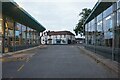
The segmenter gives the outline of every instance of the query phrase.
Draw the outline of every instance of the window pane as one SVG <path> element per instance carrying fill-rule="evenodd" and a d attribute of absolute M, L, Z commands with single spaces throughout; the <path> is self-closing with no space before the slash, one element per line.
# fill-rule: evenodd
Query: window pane
<path fill-rule="evenodd" d="M 117 9 L 117 2 L 112 5 L 113 7 L 113 11 L 116 11 Z"/>
<path fill-rule="evenodd" d="M 112 47 L 113 34 L 112 30 L 113 26 L 112 27 L 113 21 L 112 23 L 112 18 L 113 17 L 109 16 L 105 18 L 104 21 L 104 28 L 103 26 L 104 30 L 104 33 L 105 45 L 109 47 Z"/>
<path fill-rule="evenodd" d="M 35 29 L 35 34 L 34 41 L 35 39 L 35 44 L 37 44 L 37 31 Z"/>
<path fill-rule="evenodd" d="M 102 25 L 102 21 L 101 21 L 97 23 L 97 31 L 96 36 L 97 40 L 96 38 L 97 44 L 98 45 L 100 46 L 103 45 L 104 40 L 103 29 Z"/>
<path fill-rule="evenodd" d="M 33 30 L 33 44 L 35 44 L 35 30 Z"/>
<path fill-rule="evenodd" d="M 120 8 L 117 12 L 117 26 L 119 26 L 120 28 Z"/>
<path fill-rule="evenodd" d="M 35 30 L 31 29 L 31 44 L 34 44 L 34 31 Z"/>
<path fill-rule="evenodd" d="M 26 26 L 22 25 L 22 44 L 25 45 L 26 43 Z"/>
<path fill-rule="evenodd" d="M 102 20 L 102 13 L 98 15 L 97 18 L 97 22 L 101 20 Z"/>
<path fill-rule="evenodd" d="M 92 42 L 91 37 L 92 39 L 91 35 L 92 31 L 91 33 L 91 22 L 89 22 L 88 25 L 88 37 L 87 35 L 88 39 L 88 44 L 92 44 Z"/>
<path fill-rule="evenodd" d="M 4 43 L 5 41 L 5 47 L 4 45 L 5 49 L 4 47 L 4 52 L 9 52 L 15 50 L 13 49 L 14 43 L 14 23 L 11 19 L 7 18 L 6 17 L 5 28 L 5 39 Z"/>
<path fill-rule="evenodd" d="M 85 41 L 86 45 L 88 41 L 87 34 L 88 36 L 88 24 L 86 24 L 85 27 Z"/>
<path fill-rule="evenodd" d="M 39 33 L 37 31 L 37 44 L 39 44 Z"/>
<path fill-rule="evenodd" d="M 31 44 L 31 28 L 27 27 L 27 44 Z"/>
<path fill-rule="evenodd" d="M 15 31 L 15 45 L 21 45 L 22 43 L 22 31 L 21 24 L 17 23 L 16 22 Z"/>
<path fill-rule="evenodd" d="M 103 38 L 108 39 L 113 38 L 113 32 L 105 32 L 104 35 L 105 37 Z"/>
<path fill-rule="evenodd" d="M 120 0 L 118 0 L 117 5 L 117 9 L 120 8 Z"/>
<path fill-rule="evenodd" d="M 103 28 L 102 30 L 102 21 L 101 21 L 97 23 L 97 30 L 98 32 L 102 32 Z"/>
<path fill-rule="evenodd" d="M 87 23 L 85 26 L 85 31 L 87 31 Z"/>
<path fill-rule="evenodd" d="M 2 53 L 2 33 L 3 35 L 2 26 L 2 18 L 0 18 L 0 53 Z"/>
<path fill-rule="evenodd" d="M 115 48 L 119 48 L 120 50 L 120 29 L 116 29 L 118 30 L 115 30 Z"/>
<path fill-rule="evenodd" d="M 111 6 L 103 12 L 103 18 L 107 17 L 107 16 L 113 12 L 112 6 Z"/>
<path fill-rule="evenodd" d="M 95 43 L 95 39 L 96 41 L 95 37 L 96 27 L 95 20 L 96 19 L 92 20 L 91 29 L 91 44 L 94 45 Z"/>
<path fill-rule="evenodd" d="M 108 17 L 104 19 L 104 32 L 109 31 L 111 31 L 112 25 L 112 20 L 111 16 L 108 16 Z"/>

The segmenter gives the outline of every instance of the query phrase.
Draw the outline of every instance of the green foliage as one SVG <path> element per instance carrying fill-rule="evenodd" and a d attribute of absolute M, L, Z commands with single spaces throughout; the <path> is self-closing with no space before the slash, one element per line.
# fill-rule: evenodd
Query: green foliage
<path fill-rule="evenodd" d="M 78 15 L 82 17 L 81 18 L 75 28 L 74 31 L 76 34 L 77 35 L 85 32 L 83 31 L 85 30 L 83 25 L 85 20 L 86 20 L 89 15 L 90 14 L 92 10 L 90 9 L 85 8 L 81 10 L 83 11 Z"/>

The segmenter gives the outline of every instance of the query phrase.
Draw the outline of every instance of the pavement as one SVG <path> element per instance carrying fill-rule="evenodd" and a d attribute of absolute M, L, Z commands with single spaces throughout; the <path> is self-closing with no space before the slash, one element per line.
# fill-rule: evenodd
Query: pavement
<path fill-rule="evenodd" d="M 31 53 L 29 52 L 38 48 L 45 48 L 47 46 L 45 45 L 41 45 L 39 46 L 38 46 L 31 48 L 26 49 L 18 51 L 12 52 L 7 53 L 0 55 L 0 62 L 4 62 L 15 61 L 21 61 L 26 59 L 26 58 L 31 56 L 35 54 L 26 54 L 26 52 L 29 53 Z"/>
<path fill-rule="evenodd" d="M 104 57 L 98 54 L 84 48 L 86 47 L 83 46 L 78 46 L 79 49 L 80 47 L 80 51 L 81 49 L 84 53 L 85 54 L 92 58 L 93 59 L 98 63 L 100 63 L 111 70 L 115 72 L 116 74 L 120 75 L 120 63 L 117 62 L 110 59 Z M 119 75 L 119 77 L 120 77 L 120 76 Z"/>
<path fill-rule="evenodd" d="M 17 61 L 3 62 L 2 65 L 2 77 L 5 78 L 116 78 L 119 76 L 115 72 L 104 66 L 100 64 L 93 59 L 89 56 L 86 55 L 84 51 L 77 47 L 79 46 L 75 45 L 47 45 L 47 47 L 41 48 L 39 47 L 30 51 L 24 52 L 21 54 L 28 54 L 33 55 L 31 57 L 27 57 L 27 59 L 22 61 Z"/>

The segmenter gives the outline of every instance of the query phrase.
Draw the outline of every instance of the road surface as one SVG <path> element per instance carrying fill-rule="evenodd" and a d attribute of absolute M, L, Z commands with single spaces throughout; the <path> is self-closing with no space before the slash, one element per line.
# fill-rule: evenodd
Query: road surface
<path fill-rule="evenodd" d="M 102 65 L 98 63 L 82 52 L 77 46 L 78 45 L 49 45 L 45 48 L 40 48 L 30 51 L 26 52 L 26 54 L 33 55 L 25 60 L 21 61 L 5 62 L 2 64 L 3 70 L 3 78 L 111 78 L 116 77 L 116 74 L 112 72 L 108 69 Z M 21 54 L 23 54 L 22 52 Z"/>

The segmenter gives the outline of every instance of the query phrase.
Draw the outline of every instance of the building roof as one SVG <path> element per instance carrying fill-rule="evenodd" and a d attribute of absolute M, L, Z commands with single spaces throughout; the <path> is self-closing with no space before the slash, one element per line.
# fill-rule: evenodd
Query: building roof
<path fill-rule="evenodd" d="M 108 0 L 108 2 L 106 2 L 103 0 L 99 0 L 95 5 L 92 10 L 92 11 L 85 21 L 84 24 L 88 23 L 90 21 L 96 17 L 101 13 L 108 8 L 114 3 L 116 3 Z"/>
<path fill-rule="evenodd" d="M 10 2 L 2 2 L 2 13 L 4 16 L 8 16 L 13 19 L 13 20 L 22 24 L 36 30 L 39 32 L 41 32 L 45 30 L 45 28 L 36 20 L 28 13 L 22 8 L 20 7 L 19 6 L 16 2 L 8 1 Z"/>
<path fill-rule="evenodd" d="M 48 35 L 71 35 L 75 36 L 72 32 L 68 31 L 48 31 Z"/>

